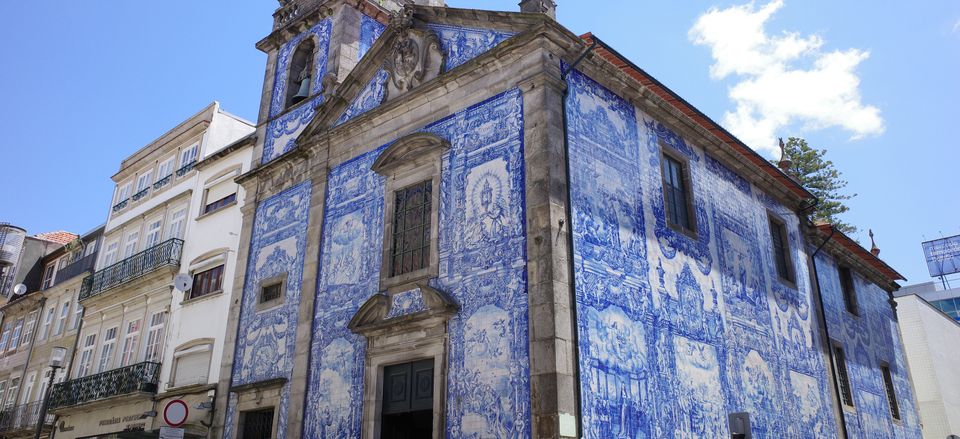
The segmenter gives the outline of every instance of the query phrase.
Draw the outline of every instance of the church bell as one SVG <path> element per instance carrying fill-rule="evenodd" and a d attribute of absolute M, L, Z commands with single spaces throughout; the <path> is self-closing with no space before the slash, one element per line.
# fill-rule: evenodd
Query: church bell
<path fill-rule="evenodd" d="M 297 94 L 292 97 L 291 102 L 294 104 L 301 102 L 309 96 L 310 77 L 309 76 L 300 81 L 300 86 Z"/>

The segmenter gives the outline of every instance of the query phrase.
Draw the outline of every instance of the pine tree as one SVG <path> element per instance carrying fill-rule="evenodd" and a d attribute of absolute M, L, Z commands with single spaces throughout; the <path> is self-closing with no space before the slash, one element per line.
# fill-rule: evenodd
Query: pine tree
<path fill-rule="evenodd" d="M 803 185 L 819 199 L 819 203 L 810 215 L 811 219 L 815 221 L 824 221 L 835 225 L 838 230 L 848 234 L 855 233 L 858 229 L 853 225 L 843 221 L 838 217 L 850 209 L 844 202 L 856 196 L 856 194 L 846 194 L 841 191 L 847 186 L 847 182 L 831 161 L 823 159 L 827 151 L 809 146 L 805 139 L 791 136 L 785 144 L 781 143 L 786 157 L 791 163 L 789 168 L 792 175 L 798 178 Z"/>

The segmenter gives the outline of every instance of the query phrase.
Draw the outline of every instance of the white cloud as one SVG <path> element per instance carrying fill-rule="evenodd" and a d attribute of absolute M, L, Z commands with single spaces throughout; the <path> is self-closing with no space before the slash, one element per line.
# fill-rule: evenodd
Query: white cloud
<path fill-rule="evenodd" d="M 952 32 L 955 33 L 960 33 L 960 19 L 958 19 L 958 21 L 953 25 Z"/>
<path fill-rule="evenodd" d="M 783 32 L 778 35 L 769 35 L 764 26 L 784 4 L 783 0 L 774 0 L 758 8 L 754 2 L 724 9 L 712 8 L 699 17 L 688 33 L 694 44 L 710 47 L 714 62 L 710 69 L 711 77 L 718 80 L 733 76 L 739 81 L 729 89 L 729 96 L 737 108 L 724 114 L 723 124 L 751 147 L 772 152 L 777 151 L 777 138 L 838 126 L 849 132 L 852 139 L 884 133 L 884 123 L 878 107 L 862 104 L 859 88 L 860 80 L 855 71 L 859 64 L 869 57 L 869 52 L 857 49 L 825 51 L 823 39 L 818 35 L 805 36 L 795 32 Z"/>

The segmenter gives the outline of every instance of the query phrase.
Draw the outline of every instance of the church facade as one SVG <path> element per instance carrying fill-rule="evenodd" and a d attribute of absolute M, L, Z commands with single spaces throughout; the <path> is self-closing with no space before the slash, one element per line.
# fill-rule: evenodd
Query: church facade
<path fill-rule="evenodd" d="M 523 0 L 520 13 L 452 9 L 435 0 L 408 5 L 362 0 L 284 0 L 275 14 L 274 30 L 257 45 L 268 57 L 252 170 L 236 178 L 246 191 L 235 279 L 213 424 L 216 438 L 571 437 L 727 437 L 742 432 L 761 437 L 920 437 L 920 425 L 890 296 L 899 274 L 831 226 L 810 224 L 805 215 L 817 202 L 809 192 L 652 77 L 592 35 L 576 36 L 553 20 L 553 2 Z"/>

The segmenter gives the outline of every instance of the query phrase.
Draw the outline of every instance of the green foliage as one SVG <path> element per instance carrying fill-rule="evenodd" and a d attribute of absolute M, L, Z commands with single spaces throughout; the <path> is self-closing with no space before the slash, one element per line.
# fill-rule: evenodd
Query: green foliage
<path fill-rule="evenodd" d="M 790 172 L 793 176 L 797 177 L 804 186 L 819 199 L 819 203 L 815 210 L 809 215 L 813 221 L 824 221 L 834 224 L 838 230 L 848 234 L 855 233 L 858 229 L 853 225 L 840 220 L 839 216 L 849 210 L 844 201 L 853 198 L 857 194 L 847 194 L 842 191 L 847 185 L 847 181 L 842 178 L 842 174 L 835 167 L 832 161 L 823 159 L 827 151 L 809 146 L 804 138 L 790 137 L 783 147 L 786 157 L 791 161 Z"/>

